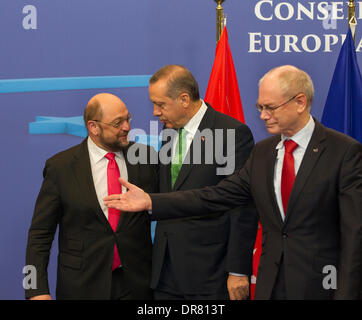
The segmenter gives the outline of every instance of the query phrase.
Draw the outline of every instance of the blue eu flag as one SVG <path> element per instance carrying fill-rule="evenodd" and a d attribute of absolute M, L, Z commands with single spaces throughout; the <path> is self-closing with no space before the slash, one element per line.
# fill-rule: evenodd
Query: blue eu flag
<path fill-rule="evenodd" d="M 330 87 L 321 122 L 326 126 L 346 134 L 352 137 L 362 143 L 362 79 L 357 60 L 354 42 L 352 36 L 350 28 L 340 52 Z"/>

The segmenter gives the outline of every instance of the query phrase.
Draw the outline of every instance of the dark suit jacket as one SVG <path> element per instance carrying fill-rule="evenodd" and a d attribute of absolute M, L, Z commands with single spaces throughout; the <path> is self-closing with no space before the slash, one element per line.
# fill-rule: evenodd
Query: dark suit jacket
<path fill-rule="evenodd" d="M 298 172 L 291 194 L 285 220 L 283 223 L 276 201 L 273 183 L 274 169 L 276 158 L 276 146 L 281 139 L 277 136 L 258 142 L 244 168 L 231 177 L 224 180 L 217 186 L 193 192 L 176 193 L 171 196 L 152 195 L 153 216 L 155 220 L 206 212 L 225 210 L 244 203 L 252 197 L 259 213 L 263 231 L 262 250 L 255 295 L 255 299 L 270 299 L 282 255 L 284 255 L 285 278 L 287 299 L 358 299 L 361 286 L 362 266 L 362 154 L 361 144 L 349 137 L 327 128 L 316 122 L 316 126 Z M 323 279 L 332 273 L 323 273 L 323 268 L 328 265 L 337 267 L 337 290 L 326 290 L 323 286 Z"/>
<path fill-rule="evenodd" d="M 123 265 L 124 275 L 133 298 L 144 299 L 152 298 L 152 293 L 150 288 L 151 258 L 151 250 L 152 246 L 148 213 L 135 214 L 122 211 L 115 234 L 99 205 L 93 181 L 86 139 L 81 144 L 60 153 L 47 160 L 44 170 L 44 180 L 35 207 L 34 214 L 29 232 L 26 256 L 26 264 L 35 266 L 37 270 L 37 289 L 26 290 L 26 297 L 49 293 L 47 271 L 50 250 L 56 229 L 59 224 L 57 283 L 56 293 L 57 299 L 109 299 L 111 290 L 112 266 L 115 242 Z M 148 165 L 130 165 L 125 156 L 126 160 L 129 181 L 138 185 L 145 190 L 157 192 L 157 171 L 155 167 Z"/>
<path fill-rule="evenodd" d="M 249 230 L 245 231 L 244 226 L 254 222 L 247 216 L 239 215 L 240 208 L 226 215 L 219 211 L 209 216 L 201 216 L 206 213 L 199 212 L 200 217 L 185 218 L 174 220 L 161 221 L 157 224 L 153 249 L 152 281 L 150 286 L 155 289 L 159 283 L 162 268 L 167 258 L 167 249 L 171 264 L 166 264 L 171 269 L 176 281 L 177 289 L 184 294 L 212 294 L 226 292 L 226 280 L 229 271 L 238 273 L 251 274 L 251 254 L 256 236 Z M 199 130 L 204 139 L 199 136 L 202 148 L 192 149 L 197 137 L 195 136 L 178 176 L 173 189 L 171 187 L 171 176 L 170 172 L 171 164 L 167 165 L 160 163 L 159 175 L 160 181 L 160 192 L 167 192 L 192 189 L 215 185 L 225 177 L 225 175 L 216 175 L 216 169 L 224 167 L 217 163 L 214 154 L 205 155 L 205 145 L 208 139 L 206 132 L 202 133 L 202 129 L 211 129 L 214 136 L 216 129 L 223 129 L 219 149 L 215 149 L 215 140 L 213 152 L 220 156 L 222 147 L 226 151 L 227 138 L 226 129 L 235 129 L 235 144 L 229 139 L 229 147 L 235 148 L 236 152 L 232 151 L 231 155 L 235 160 L 235 168 L 240 168 L 245 162 L 249 155 L 254 143 L 250 129 L 240 122 L 215 110 L 209 106 L 199 126 Z M 194 163 L 194 152 L 200 151 L 201 158 L 199 164 Z M 206 164 L 206 156 L 211 156 L 210 164 Z M 257 223 L 255 219 L 255 231 Z"/>

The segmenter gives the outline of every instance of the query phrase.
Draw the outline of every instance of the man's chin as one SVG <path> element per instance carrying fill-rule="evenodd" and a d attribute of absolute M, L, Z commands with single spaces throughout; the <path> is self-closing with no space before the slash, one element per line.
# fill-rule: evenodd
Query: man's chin
<path fill-rule="evenodd" d="M 123 141 L 121 141 L 119 142 L 119 146 L 121 149 L 127 147 L 129 145 L 129 141 L 127 140 Z"/>
<path fill-rule="evenodd" d="M 170 123 L 166 122 L 165 121 L 164 126 L 165 128 L 169 129 L 173 129 L 173 127 Z"/>
<path fill-rule="evenodd" d="M 117 152 L 124 149 L 125 148 L 129 145 L 129 141 L 128 140 L 126 141 L 118 141 L 117 143 L 109 144 L 107 145 L 108 149 L 112 150 L 113 152 Z"/>
<path fill-rule="evenodd" d="M 277 135 L 281 133 L 279 132 L 281 132 L 279 127 L 275 125 L 270 125 L 272 126 L 268 126 L 266 127 L 268 131 L 271 135 Z"/>
<path fill-rule="evenodd" d="M 118 146 L 124 147 L 128 146 L 129 142 L 128 137 L 128 135 L 121 135 L 123 136 L 119 136 L 117 140 L 117 143 L 120 145 Z"/>

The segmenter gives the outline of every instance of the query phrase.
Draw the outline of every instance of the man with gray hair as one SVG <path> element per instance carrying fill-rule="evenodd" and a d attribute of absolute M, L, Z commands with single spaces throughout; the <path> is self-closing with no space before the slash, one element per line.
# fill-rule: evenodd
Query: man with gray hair
<path fill-rule="evenodd" d="M 269 71 L 259 82 L 259 95 L 256 107 L 269 132 L 275 135 L 256 144 L 245 166 L 230 177 L 223 180 L 216 186 L 201 189 L 170 194 L 147 194 L 137 187 L 120 180 L 129 190 L 126 195 L 106 197 L 105 202 L 107 206 L 136 211 L 143 209 L 152 210 L 152 219 L 159 220 L 182 217 L 231 209 L 236 206 L 243 205 L 251 199 L 255 202 L 263 230 L 261 255 L 255 294 L 255 299 L 358 299 L 360 294 L 362 273 L 362 147 L 360 143 L 345 135 L 325 127 L 309 114 L 313 97 L 313 85 L 309 76 L 303 71 L 293 66 L 282 66 Z"/>

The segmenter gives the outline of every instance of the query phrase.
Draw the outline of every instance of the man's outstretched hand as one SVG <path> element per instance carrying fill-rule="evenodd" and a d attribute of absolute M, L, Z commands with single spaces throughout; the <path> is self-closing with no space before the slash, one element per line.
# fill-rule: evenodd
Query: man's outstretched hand
<path fill-rule="evenodd" d="M 107 207 L 116 209 L 122 211 L 136 212 L 141 211 L 148 210 L 152 210 L 152 202 L 150 196 L 141 189 L 125 180 L 119 177 L 119 182 L 129 190 L 123 194 L 116 194 L 110 195 L 104 198 L 104 203 Z"/>

